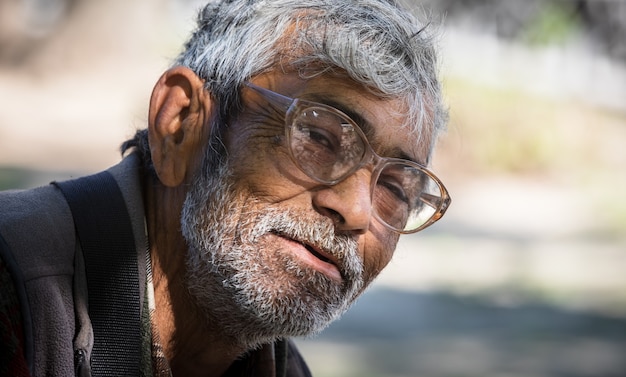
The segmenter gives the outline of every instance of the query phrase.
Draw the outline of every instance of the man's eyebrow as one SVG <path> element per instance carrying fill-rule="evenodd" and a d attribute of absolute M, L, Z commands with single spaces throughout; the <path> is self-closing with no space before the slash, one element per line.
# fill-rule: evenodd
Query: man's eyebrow
<path fill-rule="evenodd" d="M 339 110 L 345 114 L 357 124 L 361 129 L 369 140 L 374 136 L 374 128 L 372 124 L 366 119 L 361 115 L 347 106 L 326 96 L 318 95 L 312 95 L 310 100 L 324 104 L 332 107 Z"/>
<path fill-rule="evenodd" d="M 426 161 L 421 161 L 413 157 L 409 156 L 406 152 L 399 148 L 394 148 L 391 153 L 394 157 L 414 162 L 423 166 L 427 165 Z"/>

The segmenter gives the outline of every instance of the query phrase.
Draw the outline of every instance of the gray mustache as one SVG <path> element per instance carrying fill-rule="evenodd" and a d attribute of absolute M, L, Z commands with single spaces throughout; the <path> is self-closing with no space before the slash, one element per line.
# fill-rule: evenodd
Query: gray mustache
<path fill-rule="evenodd" d="M 276 233 L 293 239 L 299 242 L 318 248 L 331 255 L 339 262 L 341 272 L 346 274 L 349 278 L 359 280 L 363 273 L 363 264 L 358 252 L 358 244 L 355 238 L 345 234 L 337 234 L 331 220 L 325 218 L 313 219 L 296 214 L 289 210 L 272 208 L 260 216 L 250 216 L 251 221 L 255 221 L 253 228 L 254 234 L 250 234 L 252 242 L 266 233 Z"/>

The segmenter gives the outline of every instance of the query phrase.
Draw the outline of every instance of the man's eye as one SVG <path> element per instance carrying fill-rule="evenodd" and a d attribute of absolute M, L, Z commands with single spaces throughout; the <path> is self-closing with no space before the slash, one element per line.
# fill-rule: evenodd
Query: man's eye
<path fill-rule="evenodd" d="M 304 125 L 300 125 L 300 132 L 304 134 L 309 140 L 309 142 L 316 144 L 314 145 L 322 146 L 332 151 L 336 150 L 338 145 L 336 137 L 331 133 L 324 129 L 319 127 Z"/>
<path fill-rule="evenodd" d="M 384 188 L 386 192 L 393 197 L 394 200 L 401 202 L 404 204 L 408 204 L 408 198 L 406 194 L 405 190 L 396 180 L 390 179 L 385 179 L 382 177 L 378 180 L 377 184 L 383 188 Z"/>

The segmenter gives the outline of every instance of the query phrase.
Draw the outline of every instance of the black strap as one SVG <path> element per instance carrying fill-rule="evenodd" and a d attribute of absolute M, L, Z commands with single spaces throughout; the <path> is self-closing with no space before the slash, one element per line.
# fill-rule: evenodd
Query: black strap
<path fill-rule="evenodd" d="M 280 339 L 274 343 L 275 349 L 275 353 L 276 377 L 283 377 L 287 376 L 288 340 L 284 339 Z"/>
<path fill-rule="evenodd" d="M 106 171 L 98 174 L 69 181 L 53 183 L 61 190 L 71 209 L 78 238 L 84 255 L 88 289 L 89 313 L 94 333 L 94 345 L 91 356 L 92 376 L 139 376 L 140 350 L 140 306 L 137 256 L 131 222 L 120 190 L 111 174 Z"/>

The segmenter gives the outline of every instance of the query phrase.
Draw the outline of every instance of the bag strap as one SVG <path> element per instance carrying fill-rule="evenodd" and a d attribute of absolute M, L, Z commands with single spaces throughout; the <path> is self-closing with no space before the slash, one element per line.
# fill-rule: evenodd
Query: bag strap
<path fill-rule="evenodd" d="M 131 222 L 121 191 L 112 175 L 106 171 L 98 174 L 64 182 L 52 182 L 59 188 L 69 204 L 73 217 L 76 231 L 84 256 L 88 290 L 89 315 L 92 323 L 94 335 L 94 344 L 91 356 L 92 376 L 138 376 L 141 352 L 140 343 L 141 335 L 139 283 L 137 256 Z"/>

